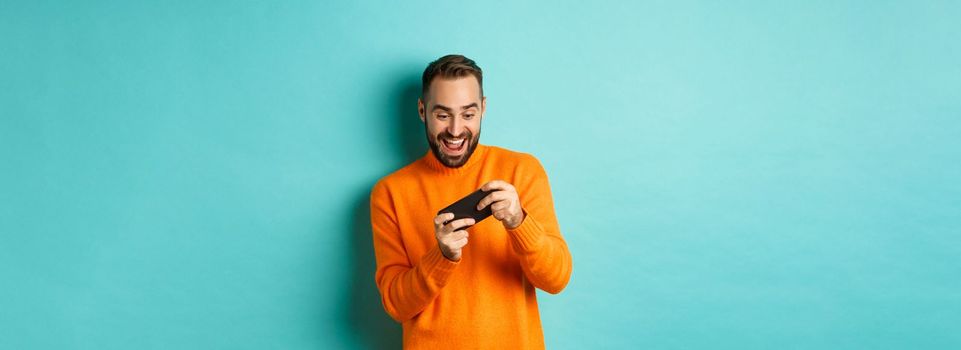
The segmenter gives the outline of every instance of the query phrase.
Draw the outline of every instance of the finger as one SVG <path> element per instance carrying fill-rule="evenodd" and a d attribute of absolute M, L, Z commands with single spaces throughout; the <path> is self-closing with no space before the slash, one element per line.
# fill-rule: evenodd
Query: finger
<path fill-rule="evenodd" d="M 464 238 L 451 242 L 450 247 L 454 249 L 458 249 L 462 248 L 467 245 L 468 241 L 468 239 Z"/>
<path fill-rule="evenodd" d="M 453 213 L 441 213 L 434 218 L 434 221 L 435 225 L 442 225 L 443 223 L 453 219 L 454 215 Z"/>
<path fill-rule="evenodd" d="M 512 192 L 517 190 L 515 188 L 512 184 L 502 180 L 495 180 L 487 183 L 482 186 L 481 189 L 487 191 L 493 191 L 500 190 Z"/>
<path fill-rule="evenodd" d="M 486 207 L 492 203 L 505 199 L 507 195 L 504 191 L 495 191 L 486 196 L 478 203 L 477 210 L 481 210 Z"/>
<path fill-rule="evenodd" d="M 451 233 L 448 237 L 451 240 L 457 240 L 467 238 L 469 237 L 469 233 L 467 231 L 463 230 L 459 230 Z"/>
<path fill-rule="evenodd" d="M 484 184 L 481 188 L 482 190 L 487 191 L 506 189 L 506 186 L 510 186 L 510 184 L 504 181 L 500 180 L 494 180 Z"/>
<path fill-rule="evenodd" d="M 494 211 L 498 211 L 509 208 L 511 204 L 510 201 L 498 201 L 491 205 L 491 210 Z"/>
<path fill-rule="evenodd" d="M 445 226 L 450 227 L 451 231 L 455 231 L 466 226 L 473 225 L 476 221 L 472 218 L 463 218 L 465 219 L 461 219 L 453 221 L 452 221 Z"/>
<path fill-rule="evenodd" d="M 449 247 L 453 247 L 456 242 L 463 240 L 467 240 L 468 236 L 465 231 L 455 231 L 455 233 L 452 233 L 441 240 L 443 244 Z"/>

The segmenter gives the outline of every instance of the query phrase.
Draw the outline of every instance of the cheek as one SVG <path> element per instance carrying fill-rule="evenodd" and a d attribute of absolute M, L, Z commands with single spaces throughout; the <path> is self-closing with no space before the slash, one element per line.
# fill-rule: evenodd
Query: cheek
<path fill-rule="evenodd" d="M 480 134 L 479 133 L 481 128 L 479 121 L 478 123 L 474 123 L 470 125 L 467 126 L 467 127 L 475 137 Z"/>
<path fill-rule="evenodd" d="M 475 133 L 480 129 L 480 119 L 476 118 L 473 119 L 468 121 L 463 122 L 463 127 Z"/>
<path fill-rule="evenodd" d="M 430 122 L 430 120 L 427 124 L 427 128 L 428 132 L 431 136 L 435 136 L 438 135 L 441 130 L 443 130 L 443 126 L 436 122 Z"/>

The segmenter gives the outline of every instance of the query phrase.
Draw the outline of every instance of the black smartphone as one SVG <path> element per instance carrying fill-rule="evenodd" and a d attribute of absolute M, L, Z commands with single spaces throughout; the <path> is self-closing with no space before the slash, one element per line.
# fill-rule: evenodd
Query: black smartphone
<path fill-rule="evenodd" d="M 480 201 L 490 193 L 489 191 L 484 191 L 480 189 L 472 193 L 439 211 L 438 215 L 445 213 L 453 213 L 455 217 L 451 220 L 448 220 L 445 224 L 449 223 L 451 221 L 466 218 L 472 218 L 475 220 L 475 224 L 480 222 L 493 214 L 490 205 L 481 210 L 477 210 L 476 208 Z M 467 226 L 461 229 L 465 229 L 471 226 Z"/>

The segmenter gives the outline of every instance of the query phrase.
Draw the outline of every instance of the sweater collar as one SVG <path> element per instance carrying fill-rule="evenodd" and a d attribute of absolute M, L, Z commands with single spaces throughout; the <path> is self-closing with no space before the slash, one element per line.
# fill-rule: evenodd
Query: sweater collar
<path fill-rule="evenodd" d="M 451 168 L 446 166 L 439 161 L 429 148 L 426 154 L 422 159 L 428 168 L 443 175 L 449 175 L 462 174 L 475 165 L 482 162 L 487 153 L 487 146 L 482 144 L 478 144 L 474 151 L 465 164 L 457 168 Z"/>

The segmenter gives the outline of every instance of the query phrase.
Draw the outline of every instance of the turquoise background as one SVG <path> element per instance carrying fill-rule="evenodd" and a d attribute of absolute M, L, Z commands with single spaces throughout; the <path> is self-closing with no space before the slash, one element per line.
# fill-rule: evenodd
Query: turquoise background
<path fill-rule="evenodd" d="M 546 340 L 551 349 L 944 349 L 961 347 L 961 5 L 954 1 L 872 1 L 590 2 L 518 1 L 491 2 L 249 1 L 3 1 L 0 11 L 0 349 L 322 349 L 398 347 L 401 331 L 383 312 L 374 286 L 367 195 L 375 180 L 423 154 L 427 147 L 415 109 L 421 71 L 430 60 L 455 51 L 476 59 L 484 69 L 488 107 L 481 141 L 537 155 L 550 175 L 559 221 L 574 257 L 575 275 L 562 295 L 539 295 Z"/>

